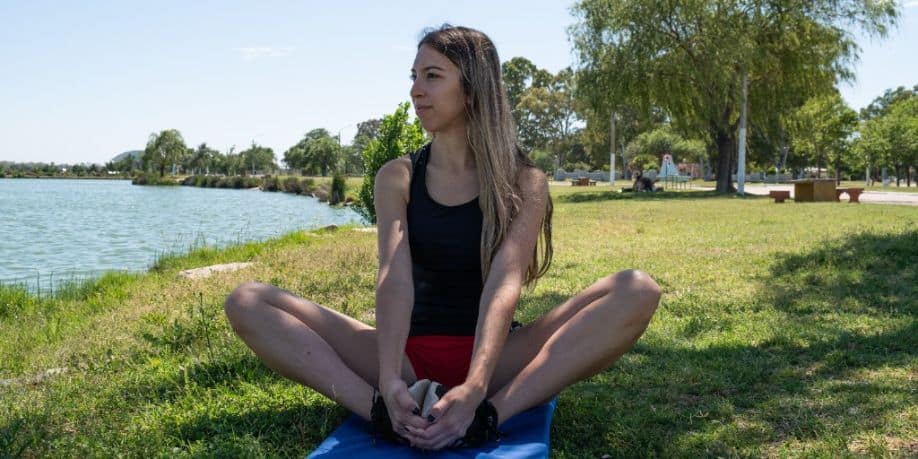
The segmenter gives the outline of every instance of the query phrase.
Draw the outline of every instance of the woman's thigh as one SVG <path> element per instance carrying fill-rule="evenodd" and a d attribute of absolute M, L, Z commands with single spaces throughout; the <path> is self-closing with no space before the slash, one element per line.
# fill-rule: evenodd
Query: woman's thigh
<path fill-rule="evenodd" d="M 551 337 L 573 316 L 589 304 L 607 294 L 612 287 L 612 276 L 608 276 L 599 280 L 574 296 L 552 309 L 535 321 L 516 330 L 509 335 L 489 386 L 489 393 L 493 394 L 503 387 L 527 365 L 532 361 Z"/>
<path fill-rule="evenodd" d="M 335 352 L 341 360 L 359 376 L 374 387 L 378 387 L 378 349 L 376 329 L 351 317 L 298 296 L 290 292 L 271 285 L 251 283 L 239 288 L 247 288 L 256 293 L 262 301 L 291 315 L 303 323 L 321 337 Z M 411 382 L 416 378 L 406 355 L 403 360 L 402 377 Z M 313 352 L 307 348 L 302 352 Z"/>

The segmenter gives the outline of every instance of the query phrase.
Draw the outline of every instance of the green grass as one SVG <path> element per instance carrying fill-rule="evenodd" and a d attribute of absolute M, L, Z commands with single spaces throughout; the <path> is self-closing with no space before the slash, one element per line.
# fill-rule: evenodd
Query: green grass
<path fill-rule="evenodd" d="M 552 429 L 552 457 L 717 456 L 913 456 L 918 454 L 918 407 L 915 381 L 918 374 L 918 213 L 906 206 L 816 204 L 776 206 L 764 197 L 735 198 L 694 191 L 633 195 L 555 186 L 555 261 L 547 277 L 521 299 L 517 319 L 530 321 L 603 275 L 630 267 L 649 272 L 665 290 L 662 304 L 643 339 L 612 368 L 561 393 Z M 249 279 L 272 283 L 371 323 L 375 272 L 375 235 L 346 229 L 294 234 L 263 243 L 250 243 L 223 249 L 199 248 L 186 255 L 164 257 L 148 275 L 112 275 L 41 301 L 14 290 L 0 288 L 0 379 L 28 378 L 50 368 L 69 368 L 62 375 L 39 382 L 22 380 L 0 385 L 0 456 L 264 456 L 303 457 L 346 416 L 345 411 L 308 389 L 282 379 L 263 366 L 232 333 L 222 315 L 222 299 L 236 285 Z M 255 261 L 252 268 L 195 281 L 176 278 L 178 270 L 234 261 Z"/>
<path fill-rule="evenodd" d="M 858 187 L 863 188 L 867 191 L 907 192 L 918 193 L 918 183 L 913 181 L 911 186 L 907 186 L 906 180 L 902 180 L 900 186 L 896 186 L 894 181 L 888 186 L 882 186 L 882 184 L 876 184 L 869 186 L 865 186 L 865 181 L 842 181 L 841 186 L 844 187 Z"/>
<path fill-rule="evenodd" d="M 866 186 L 864 180 L 859 180 L 851 181 L 843 180 L 839 186 L 844 188 L 851 187 L 864 188 L 865 191 L 903 192 L 918 193 L 918 183 L 913 181 L 911 186 L 906 186 L 906 181 L 903 179 L 900 186 L 896 186 L 894 181 L 890 186 L 883 186 L 878 182 L 870 186 Z M 701 186 L 713 188 L 716 187 L 716 182 L 711 181 L 693 180 L 694 184 Z M 746 185 L 751 185 L 755 186 L 762 185 L 762 182 L 747 182 Z M 789 183 L 783 183 L 786 185 Z"/>

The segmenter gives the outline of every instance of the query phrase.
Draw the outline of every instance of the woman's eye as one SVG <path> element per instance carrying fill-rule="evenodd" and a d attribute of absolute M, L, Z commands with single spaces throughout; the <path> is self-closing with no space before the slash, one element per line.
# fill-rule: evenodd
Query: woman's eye
<path fill-rule="evenodd" d="M 435 78 L 439 77 L 440 76 L 434 73 L 428 73 L 427 76 L 428 79 Z"/>
<path fill-rule="evenodd" d="M 416 76 L 415 74 L 411 74 L 410 73 L 409 78 L 411 81 L 415 81 L 416 80 Z"/>

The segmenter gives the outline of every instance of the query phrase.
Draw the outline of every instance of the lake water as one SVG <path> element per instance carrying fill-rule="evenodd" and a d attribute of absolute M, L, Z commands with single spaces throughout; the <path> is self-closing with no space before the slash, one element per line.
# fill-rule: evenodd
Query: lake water
<path fill-rule="evenodd" d="M 129 181 L 109 180 L 0 179 L 0 282 L 8 283 L 17 279 L 36 284 L 35 279 L 88 277 L 105 270 L 144 271 L 162 253 L 180 252 L 203 244 L 221 246 L 237 242 L 265 239 L 300 229 L 311 229 L 333 224 L 359 223 L 363 220 L 351 209 L 330 207 L 314 198 L 253 190 L 230 190 L 178 186 L 172 187 L 134 186 Z"/>

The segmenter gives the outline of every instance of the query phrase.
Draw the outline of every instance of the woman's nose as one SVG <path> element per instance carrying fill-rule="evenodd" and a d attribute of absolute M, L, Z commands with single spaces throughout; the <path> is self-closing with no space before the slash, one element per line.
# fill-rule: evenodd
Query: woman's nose
<path fill-rule="evenodd" d="M 424 93 L 423 87 L 421 83 L 419 78 L 414 80 L 411 86 L 410 91 L 410 95 L 412 99 L 415 99 L 422 96 Z"/>

